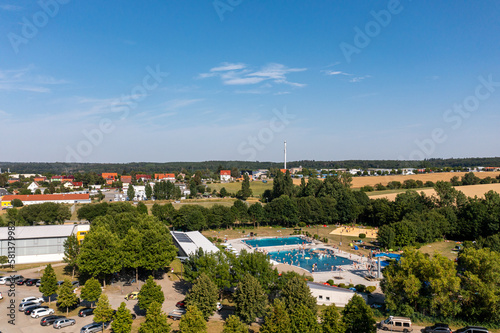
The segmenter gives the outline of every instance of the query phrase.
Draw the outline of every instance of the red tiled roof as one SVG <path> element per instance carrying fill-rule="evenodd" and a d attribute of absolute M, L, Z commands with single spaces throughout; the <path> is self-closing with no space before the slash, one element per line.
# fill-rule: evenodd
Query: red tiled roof
<path fill-rule="evenodd" d="M 143 174 L 138 174 L 137 176 L 136 174 L 136 179 L 140 179 L 143 178 L 147 179 L 151 179 L 151 175 Z"/>
<path fill-rule="evenodd" d="M 83 186 L 83 182 L 72 182 L 73 187 L 74 186 L 78 186 L 79 187 Z"/>
<path fill-rule="evenodd" d="M 43 194 L 39 195 L 7 195 L 2 197 L 2 201 L 11 201 L 14 199 L 19 199 L 24 202 L 25 201 L 44 201 L 67 200 L 87 200 L 90 198 L 89 194 Z"/>
<path fill-rule="evenodd" d="M 231 173 L 231 170 L 221 170 L 220 173 L 220 175 L 229 175 L 230 177 Z"/>

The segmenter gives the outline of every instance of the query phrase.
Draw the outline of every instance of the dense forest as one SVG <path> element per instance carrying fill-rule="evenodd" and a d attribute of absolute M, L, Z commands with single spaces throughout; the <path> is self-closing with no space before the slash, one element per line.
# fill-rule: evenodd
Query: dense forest
<path fill-rule="evenodd" d="M 125 174 L 132 172 L 142 172 L 147 173 L 180 171 L 184 169 L 193 172 L 197 170 L 204 170 L 217 171 L 221 169 L 228 169 L 237 168 L 241 170 L 249 170 L 279 168 L 283 167 L 281 162 L 217 161 L 205 161 L 201 162 L 168 162 L 164 163 L 150 162 L 126 163 L 68 163 L 58 162 L 52 163 L 28 162 L 0 162 L 0 168 L 5 172 L 9 167 L 12 173 L 51 173 L 56 174 L 82 172 L 114 172 Z M 474 166 L 495 167 L 500 166 L 500 157 L 488 157 L 490 158 L 432 159 L 421 161 L 375 160 L 318 161 L 312 160 L 291 161 L 287 163 L 287 167 L 299 167 L 319 169 L 346 168 L 351 169 L 385 168 L 390 169 L 411 168 L 476 167 Z"/>

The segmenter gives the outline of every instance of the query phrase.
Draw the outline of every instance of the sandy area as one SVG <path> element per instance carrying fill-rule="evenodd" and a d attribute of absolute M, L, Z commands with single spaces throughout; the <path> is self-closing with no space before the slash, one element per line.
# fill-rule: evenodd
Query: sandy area
<path fill-rule="evenodd" d="M 367 229 L 356 227 L 350 227 L 345 226 L 334 229 L 330 234 L 335 235 L 351 236 L 358 237 L 358 235 L 362 233 L 366 234 L 367 239 L 368 238 L 376 238 L 378 230 L 376 229 Z"/>
<path fill-rule="evenodd" d="M 492 190 L 500 193 L 500 183 L 495 184 L 484 184 L 478 185 L 464 186 L 454 187 L 458 190 L 462 192 L 467 196 L 472 197 L 476 196 L 480 197 L 484 197 L 484 194 Z M 370 199 L 386 198 L 389 200 L 393 201 L 399 193 L 389 193 L 391 194 L 370 195 Z M 429 189 L 418 190 L 419 193 L 424 192 L 428 196 L 435 196 L 436 194 L 435 190 L 431 188 L 427 188 Z"/>
<path fill-rule="evenodd" d="M 447 173 L 435 173 L 429 174 L 407 175 L 374 176 L 353 177 L 352 184 L 351 188 L 360 188 L 366 185 L 374 186 L 381 183 L 385 186 L 390 182 L 395 181 L 399 181 L 402 183 L 406 180 L 411 179 L 416 180 L 420 180 L 424 182 L 431 181 L 435 182 L 438 181 L 449 181 L 452 177 L 456 176 L 460 178 L 466 174 L 466 172 L 449 172 Z M 477 172 L 473 174 L 482 179 L 483 178 L 490 177 L 494 178 L 500 175 L 500 172 Z M 294 184 L 300 185 L 301 181 L 300 179 L 294 179 Z"/>

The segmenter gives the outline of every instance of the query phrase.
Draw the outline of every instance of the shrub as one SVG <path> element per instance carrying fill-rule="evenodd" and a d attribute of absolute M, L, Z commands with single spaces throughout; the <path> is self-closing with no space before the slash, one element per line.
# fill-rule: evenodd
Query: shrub
<path fill-rule="evenodd" d="M 329 279 L 327 282 L 328 284 L 333 285 L 334 285 L 334 280 L 333 279 Z"/>
<path fill-rule="evenodd" d="M 373 293 L 376 289 L 376 287 L 374 286 L 370 286 L 366 287 L 366 292 L 369 293 Z"/>
<path fill-rule="evenodd" d="M 316 234 L 314 234 L 313 238 L 316 240 L 320 239 L 318 238 L 320 237 Z"/>
<path fill-rule="evenodd" d="M 361 292 L 359 293 L 364 293 L 366 290 L 366 286 L 362 284 L 359 284 L 355 286 L 356 291 Z"/>
<path fill-rule="evenodd" d="M 366 238 L 366 234 L 362 233 L 360 234 L 359 235 L 360 240 L 361 239 L 365 239 Z"/>
<path fill-rule="evenodd" d="M 298 225 L 298 227 L 302 228 L 306 227 L 306 223 L 304 222 L 299 222 Z"/>
<path fill-rule="evenodd" d="M 346 288 L 346 285 L 343 283 L 341 283 L 337 286 L 340 288 Z"/>
<path fill-rule="evenodd" d="M 326 237 L 324 237 L 323 240 L 324 243 L 328 243 L 328 238 Z"/>

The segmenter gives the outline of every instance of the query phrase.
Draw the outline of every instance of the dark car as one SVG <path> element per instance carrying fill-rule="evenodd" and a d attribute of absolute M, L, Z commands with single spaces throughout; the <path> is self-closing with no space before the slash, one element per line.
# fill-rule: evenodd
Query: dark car
<path fill-rule="evenodd" d="M 29 278 L 24 278 L 26 279 L 21 279 L 17 280 L 16 284 L 19 285 L 24 285 L 28 280 L 32 280 Z"/>
<path fill-rule="evenodd" d="M 40 279 L 27 279 L 24 284 L 27 286 L 35 286 L 36 284 Z"/>
<path fill-rule="evenodd" d="M 92 308 L 85 308 L 81 309 L 78 313 L 78 316 L 81 317 L 86 317 L 88 315 L 92 315 L 94 311 L 94 309 Z"/>
<path fill-rule="evenodd" d="M 449 324 L 437 323 L 432 326 L 425 327 L 422 331 L 424 333 L 450 333 L 453 331 L 449 328 Z"/>
<path fill-rule="evenodd" d="M 41 326 L 46 326 L 51 325 L 58 319 L 67 318 L 64 316 L 51 315 L 41 318 L 40 323 Z"/>
<path fill-rule="evenodd" d="M 488 329 L 483 327 L 475 326 L 469 326 L 465 327 L 455 331 L 457 333 L 489 333 Z"/>
<path fill-rule="evenodd" d="M 180 301 L 176 303 L 176 307 L 181 308 L 185 308 L 186 306 L 185 300 L 181 300 L 183 301 Z"/>
<path fill-rule="evenodd" d="M 133 282 L 134 283 L 136 282 L 136 280 L 137 279 L 133 278 L 131 279 L 130 279 L 124 283 L 124 286 L 131 286 Z"/>
<path fill-rule="evenodd" d="M 36 309 L 43 308 L 49 308 L 48 306 L 36 305 L 32 305 L 34 306 L 27 307 L 24 312 L 26 316 L 27 315 L 31 315 L 32 311 Z"/>
<path fill-rule="evenodd" d="M 80 285 L 79 281 L 73 281 L 71 282 L 73 286 L 73 288 L 76 288 L 80 286 Z"/>

